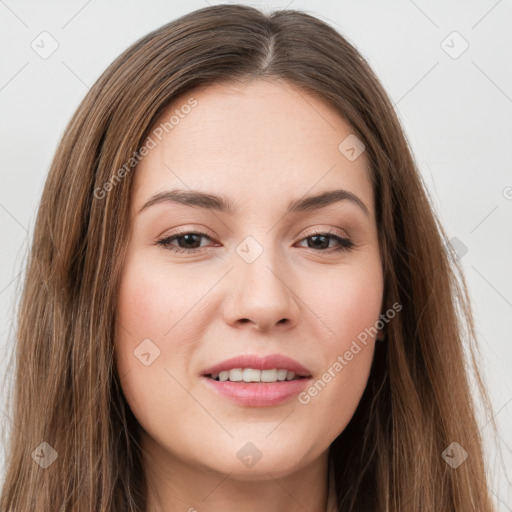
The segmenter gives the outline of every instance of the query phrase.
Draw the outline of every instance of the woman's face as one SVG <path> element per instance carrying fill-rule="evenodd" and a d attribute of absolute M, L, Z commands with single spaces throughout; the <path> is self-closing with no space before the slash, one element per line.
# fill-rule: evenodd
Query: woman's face
<path fill-rule="evenodd" d="M 288 474 L 321 456 L 350 421 L 366 385 L 374 351 L 375 331 L 368 331 L 380 319 L 383 283 L 372 191 L 366 155 L 341 117 L 323 101 L 285 83 L 257 81 L 246 86 L 218 85 L 201 88 L 176 100 L 157 121 L 134 177 L 131 211 L 131 236 L 123 269 L 117 319 L 116 360 L 124 394 L 142 429 L 143 445 L 160 459 L 161 468 L 176 462 L 245 479 Z M 305 375 L 301 379 L 272 382 L 239 382 L 239 378 L 272 380 L 293 374 L 275 370 L 290 370 L 300 364 Z M 220 378 L 232 377 L 233 383 L 206 376 L 227 359 L 249 355 L 255 359 L 228 363 Z M 353 195 L 339 193 L 335 201 L 307 199 L 341 189 Z M 205 199 L 192 198 L 194 193 L 209 194 Z M 236 367 L 266 371 L 238 371 Z M 229 202 L 230 210 L 219 206 Z"/>

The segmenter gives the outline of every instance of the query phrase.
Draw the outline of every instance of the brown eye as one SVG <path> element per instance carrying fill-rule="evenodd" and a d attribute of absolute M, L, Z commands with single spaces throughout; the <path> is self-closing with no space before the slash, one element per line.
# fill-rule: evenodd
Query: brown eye
<path fill-rule="evenodd" d="M 303 239 L 304 240 L 310 240 L 311 243 L 308 242 L 308 247 L 323 252 L 329 252 L 325 249 L 331 249 L 336 252 L 337 251 L 347 250 L 351 249 L 355 245 L 352 241 L 347 238 L 341 237 L 337 235 L 331 233 L 327 233 L 317 232 L 319 233 L 314 233 Z M 338 243 L 338 246 L 334 248 L 329 248 L 329 244 L 331 240 L 333 240 Z"/>
<path fill-rule="evenodd" d="M 201 238 L 206 238 L 211 241 L 211 238 L 204 233 L 198 232 L 186 232 L 188 233 L 183 233 L 162 239 L 157 242 L 160 245 L 171 251 L 179 253 L 193 253 L 198 251 L 201 247 Z M 178 241 L 178 247 L 172 244 L 175 240 Z"/>

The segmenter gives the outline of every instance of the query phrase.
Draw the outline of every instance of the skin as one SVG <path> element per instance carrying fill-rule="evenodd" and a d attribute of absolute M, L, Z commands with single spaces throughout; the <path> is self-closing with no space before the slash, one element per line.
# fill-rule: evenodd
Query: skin
<path fill-rule="evenodd" d="M 212 392 L 199 377 L 205 368 L 235 355 L 280 353 L 294 358 L 310 370 L 314 383 L 347 350 L 360 333 L 376 323 L 382 310 L 383 279 L 372 191 L 365 152 L 351 162 L 337 148 L 353 130 L 329 104 L 285 82 L 259 80 L 242 86 L 219 84 L 201 88 L 173 101 L 156 124 L 166 120 L 192 96 L 198 104 L 144 157 L 135 171 L 130 217 L 131 233 L 121 279 L 115 352 L 123 392 L 142 428 L 141 441 L 148 482 L 148 511 L 298 511 L 325 512 L 329 445 L 344 429 L 354 413 L 366 385 L 374 351 L 375 337 L 305 406 L 296 397 L 273 407 L 247 407 Z M 199 190 L 227 197 L 241 206 L 237 216 L 166 201 L 138 212 L 153 194 L 177 188 Z M 370 215 L 348 200 L 313 211 L 285 214 L 289 201 L 339 188 L 351 191 L 366 205 Z M 264 252 L 249 264 L 234 250 L 249 235 L 259 242 Z M 157 243 L 160 238 L 200 230 L 209 236 L 173 240 L 171 248 L 197 248 L 195 254 L 176 253 Z M 161 354 L 147 367 L 133 353 L 145 338 L 159 348 Z M 356 245 L 349 250 L 335 251 L 339 244 L 333 237 L 313 244 L 310 238 L 316 229 L 350 239 Z M 260 460 L 250 468 L 241 463 L 236 453 L 249 441 L 263 454 Z"/>

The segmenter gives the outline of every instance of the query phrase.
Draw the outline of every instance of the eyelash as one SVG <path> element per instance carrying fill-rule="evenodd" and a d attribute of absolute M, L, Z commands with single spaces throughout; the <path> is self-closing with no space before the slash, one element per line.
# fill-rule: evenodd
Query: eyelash
<path fill-rule="evenodd" d="M 174 246 L 171 246 L 171 242 L 179 238 L 181 238 L 187 235 L 192 235 L 201 236 L 213 240 L 206 233 L 195 231 L 186 232 L 180 233 L 158 240 L 157 244 L 174 253 L 184 253 L 191 254 L 200 252 L 204 248 L 189 249 L 185 249 Z M 316 231 L 304 238 L 300 241 L 306 240 L 315 236 L 324 236 L 336 240 L 339 244 L 338 248 L 324 249 L 312 249 L 316 252 L 333 252 L 348 251 L 352 249 L 355 245 L 350 239 L 341 237 L 330 232 Z"/>

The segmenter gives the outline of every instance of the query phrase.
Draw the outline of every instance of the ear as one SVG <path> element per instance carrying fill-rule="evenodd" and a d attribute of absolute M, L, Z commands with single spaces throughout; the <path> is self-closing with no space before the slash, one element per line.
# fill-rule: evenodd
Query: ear
<path fill-rule="evenodd" d="M 385 332 L 384 334 L 383 330 L 380 330 L 377 335 L 377 338 L 375 338 L 379 341 L 384 341 L 385 339 Z"/>

